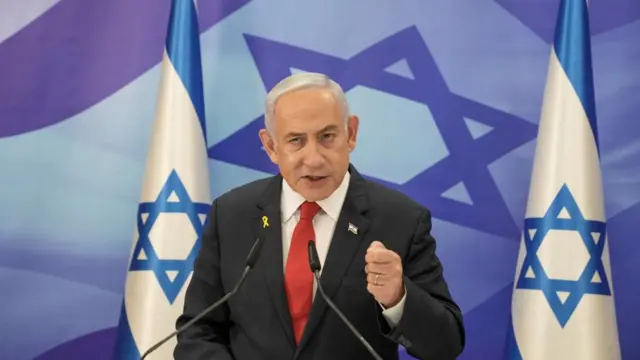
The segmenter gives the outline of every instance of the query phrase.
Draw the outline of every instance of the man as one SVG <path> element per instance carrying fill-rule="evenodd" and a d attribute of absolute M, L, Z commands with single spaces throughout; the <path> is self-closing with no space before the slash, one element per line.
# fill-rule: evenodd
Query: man
<path fill-rule="evenodd" d="M 315 240 L 322 266 L 321 284 L 326 293 L 383 359 L 398 359 L 398 344 L 403 345 L 409 353 L 420 359 L 452 360 L 462 352 L 465 339 L 461 311 L 452 299 L 443 276 L 443 269 L 435 253 L 436 243 L 430 234 L 431 220 L 429 211 L 400 193 L 364 179 L 350 163 L 350 153 L 356 147 L 359 119 L 351 114 L 341 87 L 322 74 L 301 73 L 286 78 L 273 88 L 266 98 L 265 126 L 258 134 L 269 157 L 280 169 L 280 175 L 253 182 L 230 191 L 214 201 L 185 301 L 184 313 L 176 323 L 180 327 L 231 290 L 241 275 L 246 257 L 256 238 L 262 237 L 265 241 L 257 263 L 236 295 L 225 305 L 204 317 L 179 335 L 175 355 L 176 360 L 232 359 L 245 360 L 327 359 L 332 360 L 372 359 L 365 347 L 320 296 L 309 266 L 308 241 Z"/>

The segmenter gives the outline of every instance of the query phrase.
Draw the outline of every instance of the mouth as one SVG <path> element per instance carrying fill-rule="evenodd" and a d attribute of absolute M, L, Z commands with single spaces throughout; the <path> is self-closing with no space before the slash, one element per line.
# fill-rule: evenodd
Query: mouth
<path fill-rule="evenodd" d="M 327 176 L 303 176 L 303 180 L 304 179 L 310 182 L 315 183 L 319 182 L 327 178 Z"/>

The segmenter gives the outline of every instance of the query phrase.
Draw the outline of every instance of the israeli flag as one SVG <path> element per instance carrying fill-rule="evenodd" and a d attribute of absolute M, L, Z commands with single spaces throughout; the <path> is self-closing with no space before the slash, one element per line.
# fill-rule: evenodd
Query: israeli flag
<path fill-rule="evenodd" d="M 124 301 L 119 325 L 114 359 L 123 360 L 137 359 L 156 342 L 175 330 L 176 319 L 182 312 L 186 288 L 191 278 L 194 261 L 200 246 L 203 229 L 211 204 L 209 187 L 202 77 L 197 10 L 192 0 L 172 0 L 168 31 L 161 66 L 161 78 L 155 119 L 150 144 L 140 202 L 138 208 L 131 258 L 126 281 Z M 147 359 L 173 359 L 174 338 L 149 355 Z"/>
<path fill-rule="evenodd" d="M 591 360 L 612 360 L 621 359 L 615 313 L 606 219 L 604 207 L 592 72 L 588 8 L 585 0 L 561 0 L 554 41 L 551 52 L 528 201 L 514 283 L 506 358 L 510 360 L 566 360 L 570 359 Z"/>

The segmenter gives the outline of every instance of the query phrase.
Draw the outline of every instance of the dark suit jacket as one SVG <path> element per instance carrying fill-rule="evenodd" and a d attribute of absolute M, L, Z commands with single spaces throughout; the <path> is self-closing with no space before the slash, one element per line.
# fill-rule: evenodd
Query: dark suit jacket
<path fill-rule="evenodd" d="M 203 318 L 179 335 L 174 355 L 176 360 L 286 360 L 290 359 L 351 360 L 372 358 L 365 348 L 317 293 L 299 348 L 295 344 L 283 283 L 282 237 L 280 207 L 282 177 L 278 176 L 253 182 L 230 191 L 214 201 L 185 301 L 184 312 L 177 322 L 178 328 L 231 290 L 243 272 L 246 257 L 256 238 L 263 236 L 265 241 L 257 263 L 238 292 L 224 305 Z M 418 359 L 454 360 L 463 350 L 465 339 L 461 311 L 452 299 L 444 279 L 442 266 L 435 253 L 436 243 L 431 234 L 431 217 L 429 211 L 406 196 L 363 178 L 354 168 L 350 166 L 351 178 L 349 188 L 322 271 L 321 284 L 327 294 L 381 356 L 385 359 L 398 359 L 398 344 L 405 346 L 408 352 Z M 381 240 L 386 247 L 398 253 L 403 260 L 406 299 L 403 315 L 397 327 L 391 330 L 382 315 L 380 306 L 367 291 L 364 260 L 367 248 L 373 240 Z M 358 227 L 357 235 L 348 231 L 349 222 Z M 269 227 L 263 228 L 262 216 L 268 216 Z"/>

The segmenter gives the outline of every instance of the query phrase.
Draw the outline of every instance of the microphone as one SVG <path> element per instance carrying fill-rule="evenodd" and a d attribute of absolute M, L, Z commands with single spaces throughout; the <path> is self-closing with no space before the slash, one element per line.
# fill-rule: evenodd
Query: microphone
<path fill-rule="evenodd" d="M 363 344 L 376 360 L 383 360 L 382 358 L 373 348 L 336 306 L 326 295 L 321 285 L 319 273 L 321 269 L 321 265 L 314 240 L 309 240 L 308 245 L 308 250 L 309 262 L 311 270 L 314 274 L 317 283 L 317 287 L 322 297 L 327 303 L 338 315 L 351 331 Z"/>
<path fill-rule="evenodd" d="M 154 345 L 145 352 L 141 358 L 143 360 L 150 354 L 161 346 L 173 337 L 182 332 L 191 326 L 197 321 L 215 309 L 229 300 L 238 290 L 245 280 L 248 273 L 254 266 L 257 261 L 261 249 L 264 242 L 262 238 L 257 238 L 252 247 L 245 261 L 245 268 L 240 278 L 231 292 L 228 293 L 213 304 L 211 305 L 181 327 Z"/>

